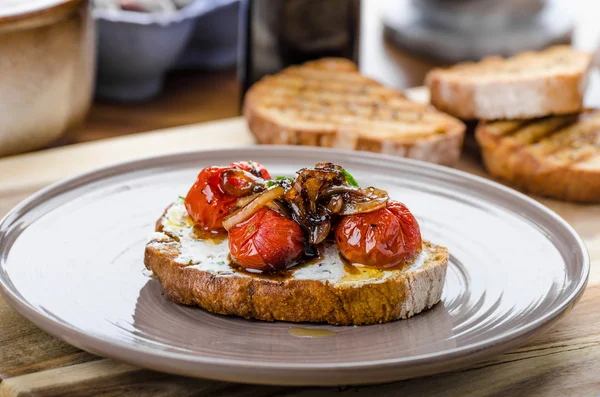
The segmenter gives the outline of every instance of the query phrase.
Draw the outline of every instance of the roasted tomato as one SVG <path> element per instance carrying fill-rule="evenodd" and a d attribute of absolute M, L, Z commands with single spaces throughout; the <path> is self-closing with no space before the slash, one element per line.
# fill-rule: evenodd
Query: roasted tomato
<path fill-rule="evenodd" d="M 270 179 L 269 173 L 261 164 L 253 162 L 236 162 L 227 167 L 205 167 L 199 174 L 195 183 L 189 191 L 184 201 L 188 214 L 199 227 L 205 230 L 213 230 L 218 231 L 223 230 L 222 219 L 229 214 L 232 207 L 243 193 L 249 194 L 252 187 L 248 184 L 253 183 L 252 178 Z M 248 172 L 245 176 L 241 172 L 236 169 Z"/>
<path fill-rule="evenodd" d="M 237 168 L 251 173 L 255 176 L 263 179 L 268 180 L 272 179 L 269 173 L 264 166 L 258 163 L 251 161 L 243 161 L 239 162 L 230 163 L 230 167 Z"/>
<path fill-rule="evenodd" d="M 207 167 L 200 172 L 195 183 L 189 191 L 184 201 L 188 214 L 199 227 L 206 230 L 223 230 L 222 223 L 222 219 L 230 213 L 230 208 L 236 203 L 237 198 L 224 193 L 220 187 L 220 182 L 221 174 L 230 168 L 227 167 Z"/>
<path fill-rule="evenodd" d="M 391 200 L 386 207 L 372 212 L 346 216 L 342 218 L 335 230 L 335 239 L 342 255 L 351 262 L 378 268 L 387 268 L 401 265 L 414 259 L 421 249 L 422 243 L 419 226 L 416 220 L 409 210 L 402 204 Z"/>
<path fill-rule="evenodd" d="M 285 268 L 300 259 L 304 251 L 304 235 L 299 225 L 292 220 L 283 216 L 272 210 L 266 208 L 262 208 L 247 220 L 232 228 L 229 232 L 229 248 L 232 261 L 241 267 L 267 271 L 271 271 Z"/>

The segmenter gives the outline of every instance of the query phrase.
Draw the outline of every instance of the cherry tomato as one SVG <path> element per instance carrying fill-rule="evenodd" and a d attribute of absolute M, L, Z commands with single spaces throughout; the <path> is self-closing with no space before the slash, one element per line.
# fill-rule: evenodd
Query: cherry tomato
<path fill-rule="evenodd" d="M 220 178 L 222 173 L 230 168 L 227 167 L 208 167 L 201 170 L 195 183 L 189 191 L 184 201 L 185 206 L 189 215 L 197 226 L 205 230 L 223 230 L 222 224 L 222 220 L 225 216 L 229 215 L 231 207 L 236 203 L 237 198 L 224 193 L 220 187 Z"/>
<path fill-rule="evenodd" d="M 236 162 L 227 167 L 205 167 L 199 174 L 195 183 L 189 191 L 184 201 L 185 206 L 189 215 L 197 226 L 205 230 L 210 230 L 219 231 L 223 230 L 222 221 L 225 216 L 229 215 L 233 206 L 242 194 L 233 195 L 227 194 L 222 187 L 222 176 L 225 171 L 239 169 L 248 172 L 257 177 L 265 179 L 271 179 L 269 173 L 261 164 L 254 162 Z M 231 187 L 230 191 L 240 192 L 245 191 L 250 179 L 239 175 L 230 175 L 226 180 L 227 184 Z"/>
<path fill-rule="evenodd" d="M 229 230 L 229 244 L 230 254 L 233 262 L 242 267 L 266 271 L 270 271 L 285 268 L 300 259 L 304 251 L 304 235 L 299 225 L 291 219 L 287 218 L 268 208 L 262 208 L 251 217 Z"/>
<path fill-rule="evenodd" d="M 386 207 L 372 212 L 346 216 L 342 218 L 335 230 L 335 239 L 342 255 L 351 262 L 378 268 L 387 268 L 402 265 L 406 262 L 413 260 L 421 249 L 422 241 L 419 226 L 413 215 L 402 203 L 390 201 Z"/>
<path fill-rule="evenodd" d="M 242 161 L 238 162 L 230 163 L 230 167 L 235 168 L 241 169 L 249 172 L 256 176 L 266 180 L 272 179 L 269 173 L 264 166 L 258 163 L 251 161 Z"/>

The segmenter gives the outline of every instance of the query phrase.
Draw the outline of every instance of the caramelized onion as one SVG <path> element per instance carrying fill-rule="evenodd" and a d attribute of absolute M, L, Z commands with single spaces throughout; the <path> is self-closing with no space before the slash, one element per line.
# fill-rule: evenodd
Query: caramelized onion
<path fill-rule="evenodd" d="M 342 215 L 350 215 L 371 212 L 386 207 L 389 197 L 386 191 L 376 188 L 370 187 L 368 188 L 359 189 L 360 195 L 344 200 L 343 206 L 339 214 Z"/>
<path fill-rule="evenodd" d="M 362 203 L 344 203 L 342 210 L 338 213 L 341 215 L 349 215 L 372 212 L 386 207 L 388 199 L 382 200 L 378 200 L 380 199 Z"/>
<path fill-rule="evenodd" d="M 284 194 L 284 188 L 280 186 L 275 186 L 257 195 L 256 198 L 240 209 L 223 219 L 223 227 L 228 231 L 238 224 L 243 222 L 248 219 L 257 211 L 271 202 Z"/>
<path fill-rule="evenodd" d="M 268 208 L 280 214 L 289 218 L 290 216 L 289 211 L 286 206 L 277 200 L 273 200 L 266 205 Z"/>
<path fill-rule="evenodd" d="M 244 207 L 254 200 L 255 199 L 260 195 L 260 193 L 256 193 L 251 195 L 239 198 L 236 202 L 235 206 L 238 208 Z"/>
<path fill-rule="evenodd" d="M 343 169 L 331 163 L 321 163 L 314 167 L 301 169 L 293 180 L 284 184 L 280 183 L 260 193 L 255 192 L 260 189 L 264 189 L 262 182 L 249 173 L 239 170 L 231 170 L 222 175 L 222 183 L 224 190 L 238 198 L 236 205 L 238 210 L 223 220 L 223 227 L 227 230 L 248 219 L 259 209 L 265 206 L 285 216 L 290 217 L 304 229 L 309 244 L 318 244 L 327 238 L 332 227 L 332 215 L 348 215 L 371 212 L 385 207 L 389 199 L 387 193 L 383 190 L 372 188 L 360 188 L 349 185 Z"/>
<path fill-rule="evenodd" d="M 336 186 L 332 186 L 324 191 L 319 195 L 319 199 L 328 199 L 332 196 L 344 193 L 349 193 L 354 195 L 362 193 L 360 189 L 353 187 L 345 185 L 340 185 Z"/>
<path fill-rule="evenodd" d="M 266 205 L 268 208 L 288 217 L 290 216 L 289 211 L 286 206 L 282 203 L 275 200 L 270 202 Z M 244 207 L 258 197 L 262 193 L 256 193 L 249 196 L 242 197 L 238 199 L 235 205 L 237 209 Z"/>

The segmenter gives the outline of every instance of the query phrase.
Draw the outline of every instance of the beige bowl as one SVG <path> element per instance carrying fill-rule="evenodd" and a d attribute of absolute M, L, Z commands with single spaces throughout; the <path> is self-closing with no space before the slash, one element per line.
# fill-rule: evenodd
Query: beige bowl
<path fill-rule="evenodd" d="M 44 147 L 64 136 L 65 132 L 82 121 L 88 111 L 92 97 L 95 62 L 95 33 L 88 0 L 5 0 L 0 2 L 0 156 L 18 153 Z"/>

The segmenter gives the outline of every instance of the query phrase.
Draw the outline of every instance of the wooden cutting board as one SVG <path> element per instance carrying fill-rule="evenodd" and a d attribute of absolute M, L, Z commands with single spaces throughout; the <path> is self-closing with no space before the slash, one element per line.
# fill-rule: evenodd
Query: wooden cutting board
<path fill-rule="evenodd" d="M 131 395 L 168 396 L 206 395 L 249 396 L 338 396 L 341 390 L 356 396 L 436 395 L 485 396 L 517 395 L 570 396 L 600 396 L 600 205 L 577 205 L 536 198 L 566 219 L 586 241 L 592 260 L 592 273 L 587 289 L 577 306 L 553 329 L 541 335 L 525 346 L 463 371 L 383 385 L 345 388 L 302 388 L 253 386 L 186 378 L 153 372 L 89 354 L 47 335 L 15 312 L 0 297 L 0 396 Z M 242 118 L 235 118 L 222 121 L 188 126 L 64 147 L 23 155 L 0 159 L 0 215 L 4 215 L 16 203 L 35 191 L 53 182 L 93 168 L 145 156 L 182 151 L 255 144 Z M 475 174 L 486 177 L 471 143 L 457 168 Z"/>

